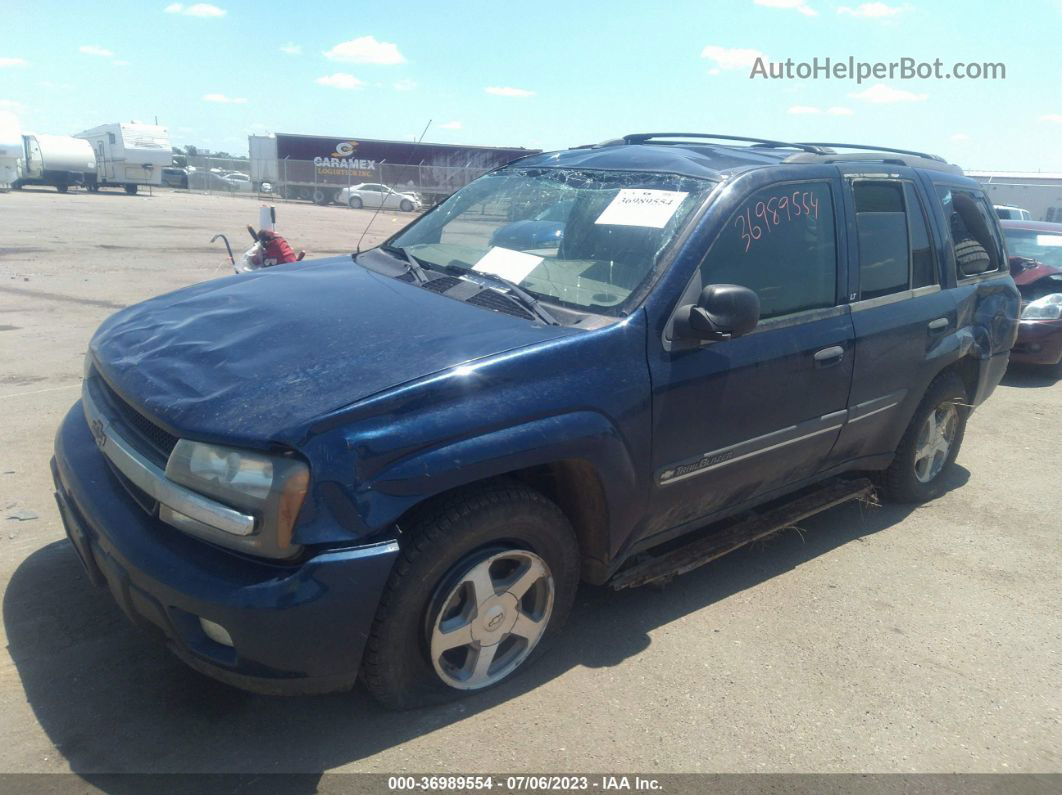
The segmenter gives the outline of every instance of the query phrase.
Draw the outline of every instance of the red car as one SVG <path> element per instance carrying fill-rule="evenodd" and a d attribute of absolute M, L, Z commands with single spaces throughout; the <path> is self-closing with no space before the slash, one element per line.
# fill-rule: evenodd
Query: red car
<path fill-rule="evenodd" d="M 1022 296 L 1022 307 L 1019 335 L 1011 353 L 1011 361 L 1024 363 L 1053 366 L 1058 374 L 1062 376 L 1062 224 L 1042 222 L 1003 220 L 1001 224 L 1006 239 L 1012 276 Z"/>

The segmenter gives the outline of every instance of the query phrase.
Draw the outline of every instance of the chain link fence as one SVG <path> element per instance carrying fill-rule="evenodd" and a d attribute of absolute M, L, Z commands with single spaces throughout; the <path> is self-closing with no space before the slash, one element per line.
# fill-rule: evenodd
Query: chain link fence
<path fill-rule="evenodd" d="M 349 189 L 365 186 L 353 201 L 354 205 L 371 206 L 374 198 L 373 193 L 415 194 L 423 206 L 431 206 L 486 172 L 483 168 L 381 163 L 372 169 L 336 168 L 306 160 L 277 160 L 252 162 L 246 159 L 197 156 L 187 156 L 188 189 L 193 191 L 259 197 L 290 201 L 310 201 L 320 204 L 349 203 L 352 195 Z"/>

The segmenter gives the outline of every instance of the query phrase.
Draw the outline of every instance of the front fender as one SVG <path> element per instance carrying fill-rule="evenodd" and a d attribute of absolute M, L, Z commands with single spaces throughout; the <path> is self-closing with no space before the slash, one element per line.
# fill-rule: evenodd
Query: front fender
<path fill-rule="evenodd" d="M 371 481 L 359 484 L 356 493 L 358 512 L 370 527 L 381 527 L 394 522 L 407 510 L 425 499 L 460 486 L 526 468 L 575 459 L 587 461 L 595 470 L 604 491 L 610 517 L 631 516 L 640 492 L 637 471 L 621 433 L 605 415 L 591 411 L 578 411 L 534 420 L 473 437 L 450 442 L 400 460 L 378 473 Z"/>

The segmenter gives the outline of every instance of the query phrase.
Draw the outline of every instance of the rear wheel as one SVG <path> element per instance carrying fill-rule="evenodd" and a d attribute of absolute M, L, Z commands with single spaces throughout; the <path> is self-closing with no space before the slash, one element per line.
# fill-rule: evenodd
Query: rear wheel
<path fill-rule="evenodd" d="M 947 469 L 954 463 L 963 439 L 968 415 L 967 397 L 963 383 L 955 373 L 949 372 L 940 375 L 932 382 L 901 440 L 893 462 L 884 475 L 884 485 L 887 497 L 896 502 L 914 503 L 926 501 L 939 495 L 943 489 L 942 482 Z"/>
<path fill-rule="evenodd" d="M 311 200 L 318 205 L 326 205 L 332 202 L 332 193 L 319 188 L 313 190 L 311 194 Z"/>
<path fill-rule="evenodd" d="M 361 209 L 363 205 L 362 199 L 357 196 L 351 196 L 348 201 L 349 207 L 353 209 Z"/>
<path fill-rule="evenodd" d="M 362 678 L 368 690 L 386 706 L 402 709 L 457 699 L 467 691 L 483 689 L 504 681 L 538 655 L 558 632 L 572 606 L 578 581 L 579 553 L 571 527 L 559 508 L 537 492 L 517 484 L 499 484 L 480 491 L 455 494 L 421 516 L 403 537 L 401 553 L 381 601 L 362 664 Z"/>
<path fill-rule="evenodd" d="M 138 190 L 138 184 L 127 184 L 124 186 L 125 192 L 129 195 L 133 195 L 137 194 Z"/>

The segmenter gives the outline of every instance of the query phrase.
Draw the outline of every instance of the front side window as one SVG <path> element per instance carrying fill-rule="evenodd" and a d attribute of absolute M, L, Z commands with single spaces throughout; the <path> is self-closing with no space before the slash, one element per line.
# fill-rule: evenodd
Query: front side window
<path fill-rule="evenodd" d="M 538 299 L 577 309 L 607 314 L 621 314 L 626 301 L 653 271 L 659 259 L 715 184 L 709 180 L 671 174 L 560 168 L 511 168 L 491 173 L 471 183 L 390 242 L 426 266 L 453 272 L 476 271 L 497 275 L 516 283 Z"/>
<path fill-rule="evenodd" d="M 999 270 L 1003 263 L 1003 246 L 998 234 L 995 215 L 983 194 L 968 190 L 937 186 L 937 194 L 947 220 L 957 268 L 957 278 L 961 279 Z"/>
<path fill-rule="evenodd" d="M 779 184 L 756 192 L 740 205 L 712 246 L 701 266 L 701 284 L 738 284 L 754 290 L 760 298 L 761 319 L 835 305 L 837 265 L 833 202 L 829 184 L 820 182 Z"/>

